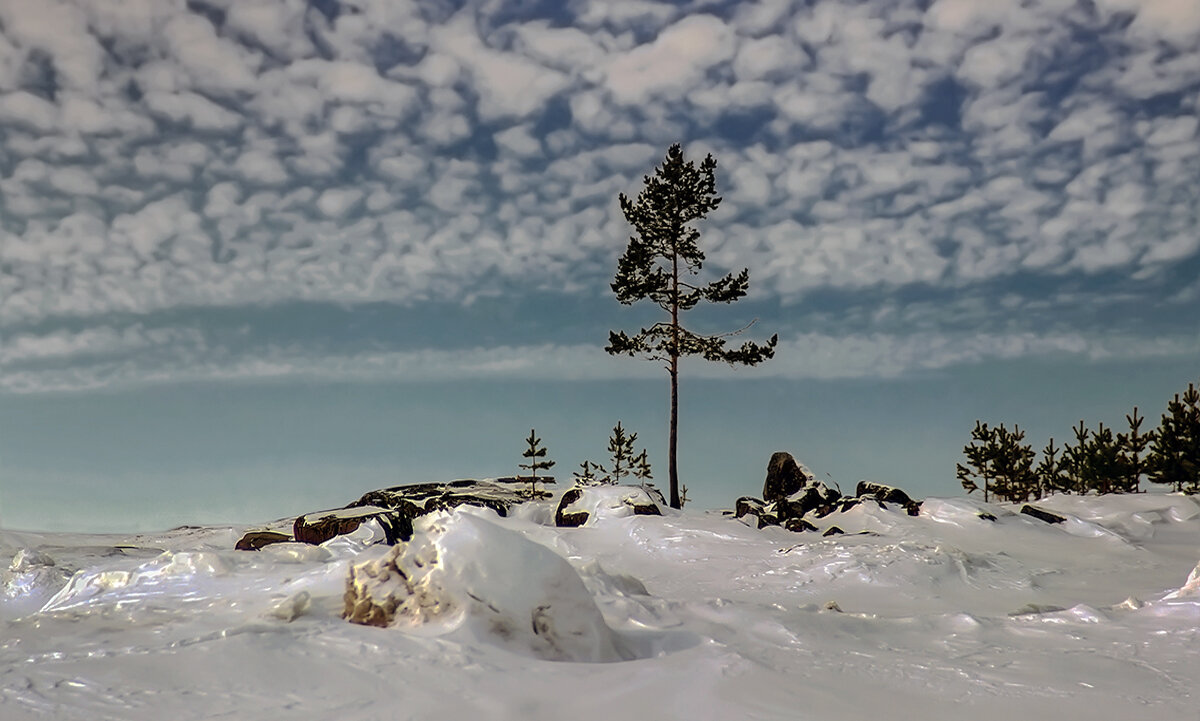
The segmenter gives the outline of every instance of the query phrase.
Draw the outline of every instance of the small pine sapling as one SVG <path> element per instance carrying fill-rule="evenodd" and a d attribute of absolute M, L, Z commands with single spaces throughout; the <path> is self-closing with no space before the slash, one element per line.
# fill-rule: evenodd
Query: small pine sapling
<path fill-rule="evenodd" d="M 619 484 L 624 476 L 631 474 L 635 461 L 633 445 L 637 437 L 636 433 L 626 434 L 619 420 L 614 427 L 609 440 L 608 447 L 612 464 L 609 475 L 614 484 Z"/>
<path fill-rule="evenodd" d="M 519 468 L 529 470 L 531 474 L 529 478 L 531 483 L 530 492 L 530 497 L 537 496 L 536 483 L 538 470 L 548 469 L 556 465 L 554 460 L 544 460 L 547 454 L 547 449 L 540 446 L 542 440 L 536 436 L 535 430 L 531 429 L 530 435 L 526 440 L 528 447 L 521 455 L 531 462 L 524 464 L 519 464 Z"/>
<path fill-rule="evenodd" d="M 633 459 L 631 470 L 633 477 L 639 481 L 644 490 L 648 482 L 653 478 L 650 464 L 647 456 L 647 452 L 644 448 L 640 454 Z"/>
<path fill-rule="evenodd" d="M 1037 498 L 1041 498 L 1056 492 L 1069 491 L 1069 481 L 1063 473 L 1063 461 L 1058 457 L 1061 449 L 1056 447 L 1052 436 L 1048 444 L 1042 451 L 1042 457 L 1035 471 L 1037 482 Z"/>
<path fill-rule="evenodd" d="M 598 465 L 585 460 L 580 465 L 580 470 L 573 472 L 574 483 L 578 486 L 591 486 L 598 485 L 599 481 L 596 474 L 597 470 L 602 472 L 605 470 Z"/>
<path fill-rule="evenodd" d="M 1081 495 L 1087 494 L 1088 480 L 1091 475 L 1088 450 L 1089 446 L 1090 431 L 1081 419 L 1078 426 L 1072 428 L 1075 438 L 1075 444 L 1064 446 L 1062 466 L 1068 480 L 1069 490 Z"/>
<path fill-rule="evenodd" d="M 963 450 L 968 465 L 956 464 L 956 474 L 963 488 L 968 494 L 980 489 L 980 481 L 984 494 L 984 501 L 988 501 L 994 465 L 993 452 L 993 432 L 988 425 L 977 420 L 976 425 L 971 434 L 972 442 L 964 446 Z"/>
<path fill-rule="evenodd" d="M 1167 413 L 1163 414 L 1161 424 L 1151 444 L 1150 456 L 1147 460 L 1150 470 L 1148 477 L 1152 482 L 1170 485 L 1175 492 L 1195 493 L 1200 490 L 1200 393 L 1190 382 L 1187 390 L 1182 396 L 1177 393 L 1168 405 Z"/>
<path fill-rule="evenodd" d="M 1121 487 L 1121 491 L 1136 493 L 1141 492 L 1140 484 L 1142 475 L 1147 471 L 1147 460 L 1143 455 L 1155 436 L 1154 430 L 1143 433 L 1140 429 L 1145 417 L 1139 415 L 1138 407 L 1134 406 L 1132 413 L 1125 416 L 1130 429 L 1128 433 L 1118 435 L 1118 444 L 1120 448 L 1121 462 L 1125 472 Z"/>
<path fill-rule="evenodd" d="M 1126 473 L 1122 460 L 1120 445 L 1110 429 L 1100 422 L 1087 447 L 1087 462 L 1088 472 L 1085 485 L 1090 489 L 1102 494 L 1112 493 L 1120 488 Z"/>

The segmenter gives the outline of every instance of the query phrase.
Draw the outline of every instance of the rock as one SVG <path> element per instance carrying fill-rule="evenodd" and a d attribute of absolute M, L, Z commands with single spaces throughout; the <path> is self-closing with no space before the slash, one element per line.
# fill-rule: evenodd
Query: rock
<path fill-rule="evenodd" d="M 830 537 L 830 536 L 843 534 L 846 532 L 836 526 L 831 526 L 822 534 L 824 538 L 825 537 Z"/>
<path fill-rule="evenodd" d="M 908 515 L 914 517 L 919 516 L 922 503 L 918 501 L 911 501 L 904 506 L 904 507 Z"/>
<path fill-rule="evenodd" d="M 762 497 L 767 502 L 784 499 L 800 490 L 814 479 L 813 475 L 796 462 L 793 456 L 786 452 L 777 452 L 772 455 L 768 465 L 766 478 L 764 482 Z"/>
<path fill-rule="evenodd" d="M 736 500 L 734 515 L 737 518 L 741 518 L 747 515 L 760 516 L 762 512 L 765 504 L 762 500 L 754 497 L 744 496 Z"/>
<path fill-rule="evenodd" d="M 898 488 L 863 480 L 858 483 L 855 496 L 861 497 L 867 495 L 872 495 L 879 501 L 896 503 L 902 505 L 913 503 L 913 499 L 904 491 Z"/>
<path fill-rule="evenodd" d="M 841 493 L 819 481 L 813 481 L 812 483 L 787 497 L 777 502 L 784 518 L 801 517 L 812 511 L 831 505 L 841 498 Z"/>
<path fill-rule="evenodd" d="M 235 545 L 235 550 L 259 550 L 265 546 L 277 543 L 291 541 L 293 537 L 287 534 L 273 531 L 260 530 L 247 532 Z"/>
<path fill-rule="evenodd" d="M 859 498 L 845 498 L 841 500 L 840 512 L 845 513 L 857 505 L 861 502 Z"/>
<path fill-rule="evenodd" d="M 816 526 L 802 518 L 789 518 L 784 524 L 785 529 L 793 532 L 814 531 L 818 530 Z"/>
<path fill-rule="evenodd" d="M 578 527 L 585 524 L 590 514 L 586 511 L 567 511 L 570 506 L 582 498 L 583 492 L 581 488 L 573 488 L 566 491 L 561 498 L 555 513 L 555 526 L 560 527 Z"/>
<path fill-rule="evenodd" d="M 502 479 L 494 481 L 462 479 L 444 483 L 423 483 L 403 485 L 371 491 L 343 508 L 307 514 L 296 519 L 293 532 L 297 541 L 319 544 L 336 536 L 352 532 L 367 520 L 376 519 L 384 530 L 386 543 L 393 544 L 412 536 L 412 520 L 437 510 L 448 510 L 463 504 L 490 508 L 505 517 L 512 506 L 537 498 L 547 498 L 551 495 L 543 491 L 531 494 L 527 481 L 520 479 Z M 539 476 L 538 482 L 546 480 Z"/>
<path fill-rule="evenodd" d="M 296 541 L 317 545 L 343 534 L 352 533 L 364 522 L 371 520 L 377 520 L 384 531 L 387 543 L 392 544 L 411 537 L 412 531 L 411 517 L 404 512 L 373 506 L 357 507 L 316 512 L 297 517 L 293 526 L 293 534 Z"/>
<path fill-rule="evenodd" d="M 980 518 L 987 521 L 996 522 L 997 518 L 995 515 L 988 512 L 980 512 L 975 515 Z"/>
<path fill-rule="evenodd" d="M 551 494 L 541 491 L 532 496 L 526 481 L 480 481 L 469 479 L 463 479 L 445 483 L 425 483 L 404 485 L 368 492 L 346 508 L 369 506 L 401 511 L 411 519 L 436 510 L 449 510 L 460 505 L 471 505 L 490 508 L 505 517 L 512 506 L 537 498 L 549 498 Z"/>
<path fill-rule="evenodd" d="M 654 500 L 652 489 L 635 486 L 602 485 L 598 486 L 576 487 L 565 492 L 561 498 L 555 513 L 555 524 L 560 527 L 576 527 L 586 524 L 590 518 L 616 518 L 634 515 L 662 515 L 661 510 Z"/>
<path fill-rule="evenodd" d="M 1021 508 L 1020 513 L 1028 515 L 1050 524 L 1056 524 L 1065 522 L 1066 517 L 1026 504 Z"/>

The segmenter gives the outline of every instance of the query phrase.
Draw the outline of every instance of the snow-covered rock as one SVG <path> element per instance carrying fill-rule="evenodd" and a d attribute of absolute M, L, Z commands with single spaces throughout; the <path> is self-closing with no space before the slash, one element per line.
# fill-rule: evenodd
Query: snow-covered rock
<path fill-rule="evenodd" d="M 635 515 L 662 515 L 662 511 L 650 491 L 641 487 L 614 485 L 599 485 L 570 488 L 561 496 L 555 514 L 555 525 L 561 527 L 572 527 L 595 524 L 606 519 L 627 517 Z"/>
<path fill-rule="evenodd" d="M 382 557 L 351 566 L 346 585 L 344 617 L 355 623 L 398 628 L 419 634 L 452 635 L 458 639 L 501 646 L 511 651 L 548 660 L 593 662 L 618 661 L 628 657 L 618 637 L 607 625 L 577 572 L 565 559 L 547 548 L 465 509 L 425 517 L 417 523 L 412 540 L 394 546 Z"/>

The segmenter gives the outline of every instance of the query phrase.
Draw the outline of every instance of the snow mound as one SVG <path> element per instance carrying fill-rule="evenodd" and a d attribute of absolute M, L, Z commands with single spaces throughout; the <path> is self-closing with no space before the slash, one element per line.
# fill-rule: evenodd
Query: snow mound
<path fill-rule="evenodd" d="M 37 610 L 56 592 L 65 585 L 72 574 L 70 570 L 58 565 L 54 559 L 45 554 L 32 549 L 21 549 L 15 553 L 9 566 L 0 576 L 0 595 L 6 602 L 5 609 L 8 615 L 14 614 L 19 615 Z"/>
<path fill-rule="evenodd" d="M 217 553 L 206 551 L 166 551 L 157 557 L 130 570 L 108 569 L 81 571 L 74 574 L 65 586 L 46 602 L 40 611 L 51 612 L 74 608 L 98 602 L 116 602 L 126 598 L 142 598 L 150 592 L 173 588 L 178 591 L 174 596 L 187 601 L 189 590 L 197 578 L 221 576 L 229 573 L 229 567 Z"/>
<path fill-rule="evenodd" d="M 605 662 L 627 660 L 633 656 L 607 624 L 580 576 L 566 560 L 548 548 L 466 510 L 429 515 L 416 523 L 412 540 L 393 547 L 380 558 L 352 565 L 347 579 L 344 616 L 353 622 L 398 628 L 412 633 L 453 636 L 457 640 L 495 645 L 516 653 L 552 661 Z"/>

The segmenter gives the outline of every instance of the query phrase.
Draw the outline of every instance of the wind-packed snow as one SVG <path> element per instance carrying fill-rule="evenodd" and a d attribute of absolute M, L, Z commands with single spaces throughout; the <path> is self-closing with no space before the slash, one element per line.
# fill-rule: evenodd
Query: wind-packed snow
<path fill-rule="evenodd" d="M 926 499 L 919 516 L 869 502 L 823 518 L 818 533 L 754 528 L 716 513 L 688 512 L 654 516 L 599 513 L 580 528 L 553 528 L 555 499 L 519 507 L 508 517 L 469 507 L 420 519 L 411 543 L 389 548 L 374 521 L 320 546 L 281 542 L 256 552 L 232 550 L 243 527 L 188 528 L 131 537 L 0 532 L 0 719 L 340 719 L 855 719 L 879 717 L 935 719 L 1195 719 L 1200 685 L 1200 505 L 1190 497 L 1152 493 L 1127 496 L 1055 497 L 1036 504 L 1067 519 L 1054 525 L 1018 513 L 1019 506 L 987 504 L 972 498 Z M 359 579 L 372 593 L 412 602 L 387 628 L 354 624 L 342 618 L 350 571 L 389 563 L 405 577 Z M 834 524 L 846 533 L 824 537 L 820 533 Z"/>

